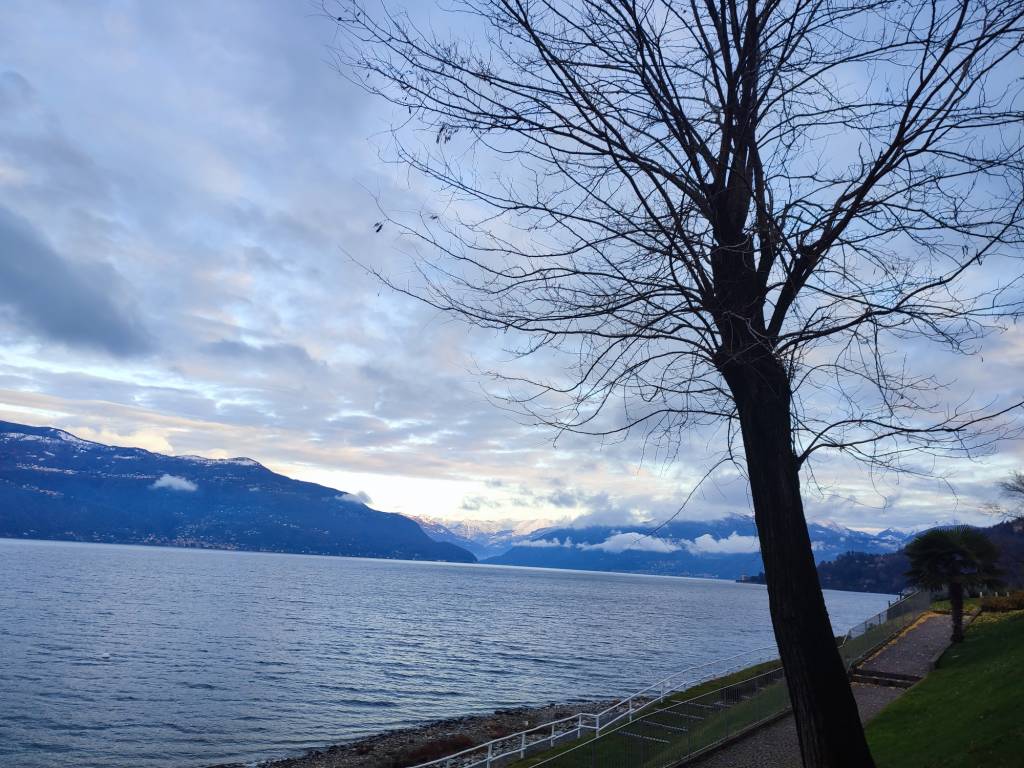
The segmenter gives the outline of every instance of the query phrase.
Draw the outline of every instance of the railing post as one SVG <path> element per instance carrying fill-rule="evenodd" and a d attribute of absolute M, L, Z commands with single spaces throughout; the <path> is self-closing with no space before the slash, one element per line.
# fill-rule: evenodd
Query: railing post
<path fill-rule="evenodd" d="M 526 734 L 524 731 L 521 735 L 520 760 L 525 757 L 526 745 Z"/>
<path fill-rule="evenodd" d="M 488 746 L 486 762 L 486 767 L 490 768 L 492 760 L 493 752 L 493 741 L 489 741 L 487 746 Z"/>
<path fill-rule="evenodd" d="M 554 747 L 555 735 L 556 727 L 554 723 L 552 723 L 551 728 L 551 733 L 549 741 L 549 747 Z"/>

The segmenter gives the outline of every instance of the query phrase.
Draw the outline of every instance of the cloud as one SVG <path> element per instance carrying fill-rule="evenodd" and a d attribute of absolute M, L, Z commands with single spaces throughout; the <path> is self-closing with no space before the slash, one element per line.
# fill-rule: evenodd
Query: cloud
<path fill-rule="evenodd" d="M 572 539 L 568 537 L 563 542 L 556 538 L 550 539 L 537 539 L 520 542 L 516 545 L 522 547 L 541 548 L 562 547 L 571 548 L 573 545 Z"/>
<path fill-rule="evenodd" d="M 314 367 L 316 363 L 303 346 L 291 343 L 273 343 L 260 346 L 250 344 L 245 342 L 225 339 L 207 344 L 203 347 L 203 351 L 214 357 L 254 363 L 270 366 L 290 366 L 300 368 Z"/>
<path fill-rule="evenodd" d="M 347 492 L 340 494 L 337 498 L 342 501 L 349 502 L 355 502 L 369 506 L 372 502 L 371 497 L 365 491 L 358 491 L 353 493 Z"/>
<path fill-rule="evenodd" d="M 649 511 L 650 498 L 641 500 L 635 497 L 622 498 L 614 497 L 606 491 L 592 492 L 571 489 L 555 492 L 547 499 L 557 507 L 572 506 L 586 511 L 573 519 L 573 527 L 633 525 L 641 522 L 645 512 Z M 643 511 L 636 506 L 638 502 L 644 507 Z M 565 503 L 572 498 L 572 504 Z"/>
<path fill-rule="evenodd" d="M 464 326 L 385 289 L 338 251 L 342 250 L 404 283 L 414 250 L 391 230 L 371 232 L 378 208 L 413 212 L 439 203 L 436 191 L 380 162 L 371 139 L 393 115 L 323 63 L 322 51 L 335 35 L 334 24 L 286 3 L 223 0 L 197 15 L 184 4 L 123 4 L 114 21 L 85 4 L 9 0 L 5 4 L 5 73 L 0 75 L 0 198 L 9 210 L 0 238 L 0 403 L 11 420 L 89 430 L 114 442 L 210 456 L 250 455 L 286 473 L 339 488 L 365 489 L 381 509 L 434 516 L 524 518 L 578 515 L 575 526 L 605 524 L 614 530 L 674 516 L 721 446 L 720 434 L 688 431 L 672 461 L 652 463 L 641 439 L 595 442 L 566 433 L 552 450 L 552 436 L 491 406 L 469 368 L 494 368 L 558 384 L 564 358 L 518 358 L 503 351 L 518 339 Z M 870 478 L 838 457 L 815 454 L 815 477 L 827 494 L 804 499 L 808 510 L 853 526 L 912 527 L 971 514 L 980 501 L 996 498 L 997 481 L 1024 462 L 1024 443 L 1016 442 L 984 463 L 940 466 L 965 496 L 959 504 L 940 483 Z M 949 371 L 983 398 L 1021 389 L 1023 326 L 1009 330 L 986 358 Z M 711 519 L 751 509 L 744 473 L 722 469 L 692 498 L 679 519 Z M 728 540 L 688 542 L 693 548 L 743 545 Z M 947 371 L 931 356 L 914 367 Z M 118 356 L 117 365 L 97 359 L 96 350 Z"/>
<path fill-rule="evenodd" d="M 156 489 L 164 489 L 183 492 L 193 492 L 197 490 L 198 486 L 193 482 L 183 477 L 168 474 L 164 474 L 153 483 L 149 488 Z"/>
<path fill-rule="evenodd" d="M 69 346 L 99 349 L 120 357 L 143 354 L 151 349 L 151 343 L 140 322 L 111 299 L 111 287 L 119 281 L 112 267 L 99 264 L 90 265 L 72 264 L 57 253 L 28 221 L 0 206 L 0 306 L 7 309 L 16 323 L 30 333 L 45 340 L 60 342 Z"/>
<path fill-rule="evenodd" d="M 744 536 L 735 532 L 724 538 L 716 539 L 710 534 L 705 534 L 690 541 L 681 542 L 691 554 L 720 554 L 755 553 L 759 551 L 759 544 L 757 536 Z"/>
<path fill-rule="evenodd" d="M 553 506 L 561 508 L 570 508 L 579 506 L 580 500 L 579 496 L 572 491 L 563 489 L 556 491 L 548 496 L 547 499 Z"/>
<path fill-rule="evenodd" d="M 479 495 L 475 495 L 470 497 L 466 497 L 461 503 L 460 508 L 466 511 L 478 511 L 484 509 L 497 509 L 501 505 L 493 499 Z"/>
<path fill-rule="evenodd" d="M 609 536 L 603 542 L 596 544 L 580 544 L 578 548 L 586 550 L 599 550 L 614 554 L 618 554 L 628 550 L 661 553 L 670 553 L 682 549 L 678 545 L 668 540 L 644 534 L 634 533 L 617 533 Z"/>
<path fill-rule="evenodd" d="M 30 83 L 18 72 L 7 71 L 0 74 L 0 116 L 10 120 L 19 112 L 31 108 L 35 100 L 35 93 Z"/>

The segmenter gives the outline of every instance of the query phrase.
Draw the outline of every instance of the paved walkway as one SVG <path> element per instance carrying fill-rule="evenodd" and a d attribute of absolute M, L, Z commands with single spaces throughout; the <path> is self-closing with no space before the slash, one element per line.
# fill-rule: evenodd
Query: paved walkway
<path fill-rule="evenodd" d="M 799 746 L 793 717 L 789 715 L 703 758 L 686 765 L 696 768 L 800 768 Z M 862 668 L 899 674 L 923 676 L 928 673 L 931 660 L 950 643 L 951 625 L 949 616 L 932 614 L 925 616 L 863 664 Z M 854 683 L 852 687 L 862 721 L 866 723 L 905 690 L 897 687 L 869 685 Z"/>
<path fill-rule="evenodd" d="M 952 628 L 950 615 L 929 614 L 921 618 L 898 638 L 896 642 L 890 643 L 859 666 L 865 672 L 878 671 L 923 677 L 931 671 L 931 663 L 939 654 L 949 646 Z"/>

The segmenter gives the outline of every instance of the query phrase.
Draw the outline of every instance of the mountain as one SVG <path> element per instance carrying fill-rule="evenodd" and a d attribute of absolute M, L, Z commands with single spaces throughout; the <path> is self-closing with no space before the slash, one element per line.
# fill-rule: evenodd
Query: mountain
<path fill-rule="evenodd" d="M 451 543 L 433 541 L 414 521 L 400 515 L 376 511 L 338 490 L 285 477 L 248 458 L 214 460 L 195 456 L 168 456 L 134 448 L 115 447 L 80 439 L 59 429 L 32 427 L 0 421 L 0 537 L 152 544 L 369 557 L 474 562 L 473 554 Z"/>
<path fill-rule="evenodd" d="M 832 561 L 820 562 L 818 566 L 819 577 L 823 588 L 858 591 L 896 593 L 909 586 L 906 574 L 910 563 L 902 551 L 880 554 L 867 554 L 860 552 L 851 552 L 840 555 Z M 1024 521 L 1002 523 L 982 529 L 1000 551 L 999 567 L 1003 572 L 1003 581 L 1007 587 L 1018 588 L 1024 585 Z"/>
<path fill-rule="evenodd" d="M 734 578 L 763 571 L 753 517 L 734 515 L 726 518 L 707 521 L 674 521 L 660 527 L 653 523 L 628 526 L 601 526 L 552 528 L 536 532 L 529 538 L 514 545 L 505 554 L 485 559 L 486 563 L 593 570 Z M 870 553 L 894 552 L 902 546 L 908 536 L 891 529 L 876 535 L 850 529 L 830 522 L 808 524 L 817 562 L 830 559 L 851 550 Z"/>
<path fill-rule="evenodd" d="M 512 547 L 529 540 L 535 535 L 557 525 L 552 520 L 534 520 L 520 521 L 508 520 L 486 521 L 444 521 L 431 518 L 412 516 L 429 536 L 438 541 L 449 542 L 468 550 L 479 558 L 494 557 L 505 553 Z"/>
<path fill-rule="evenodd" d="M 819 578 L 822 588 L 850 591 L 896 594 L 901 592 L 910 585 L 905 575 L 909 567 L 909 563 L 903 551 L 880 554 L 871 554 L 859 552 L 850 552 L 842 554 L 833 560 L 818 563 Z"/>

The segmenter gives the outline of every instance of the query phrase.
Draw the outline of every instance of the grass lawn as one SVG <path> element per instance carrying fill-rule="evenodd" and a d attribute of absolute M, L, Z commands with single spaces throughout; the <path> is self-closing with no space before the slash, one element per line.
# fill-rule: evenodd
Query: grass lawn
<path fill-rule="evenodd" d="M 948 650 L 933 673 L 882 712 L 868 727 L 868 738 L 878 768 L 1019 768 L 1024 765 L 1024 647 L 1024 611 L 1004 614 L 982 614 L 969 628 L 965 642 Z"/>

